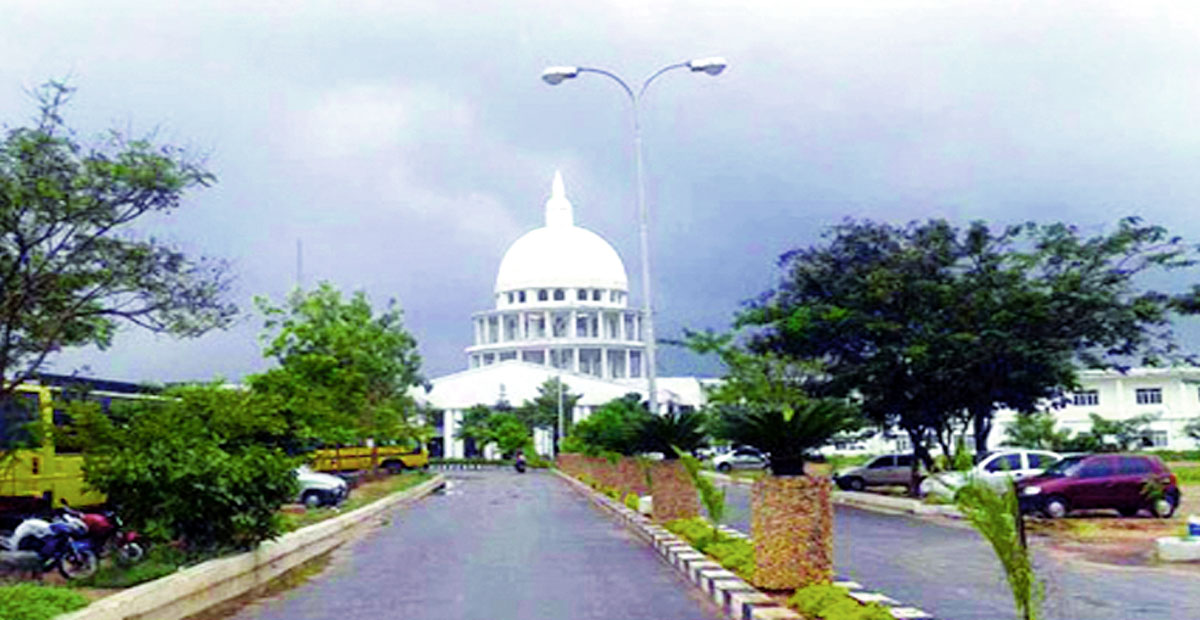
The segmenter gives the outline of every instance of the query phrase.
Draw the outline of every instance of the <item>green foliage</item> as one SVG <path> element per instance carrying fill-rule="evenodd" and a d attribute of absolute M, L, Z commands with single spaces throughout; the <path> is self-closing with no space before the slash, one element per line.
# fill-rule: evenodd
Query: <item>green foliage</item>
<path fill-rule="evenodd" d="M 970 477 L 967 482 L 956 494 L 956 504 L 966 520 L 990 543 L 1005 572 L 1006 578 L 1012 592 L 1017 615 L 1025 620 L 1036 620 L 1040 615 L 1041 603 L 1044 597 L 1044 584 L 1038 580 L 1032 566 L 1031 555 L 1023 540 L 1023 525 L 1014 484 L 1010 481 L 1006 491 L 998 494 L 988 483 Z"/>
<path fill-rule="evenodd" d="M 283 307 L 273 306 L 268 299 L 260 297 L 255 300 L 264 317 L 264 355 L 275 359 L 280 366 L 247 379 L 252 388 L 270 399 L 271 406 L 287 414 L 289 434 L 302 443 L 353 445 L 369 438 L 378 442 L 417 439 L 426 434 L 416 418 L 417 407 L 408 393 L 409 389 L 423 384 L 415 339 L 403 328 L 401 312 L 392 301 L 384 312 L 376 314 L 365 294 L 360 291 L 347 300 L 327 281 L 311 291 L 294 290 Z"/>
<path fill-rule="evenodd" d="M 676 447 L 672 446 L 674 453 L 678 455 L 699 495 L 708 517 L 712 524 L 714 536 L 719 536 L 719 527 L 724 518 L 726 510 L 726 491 L 717 487 L 708 476 L 701 474 L 702 464 L 698 459 Z"/>
<path fill-rule="evenodd" d="M 13 395 L 16 386 L 36 376 L 48 355 L 66 348 L 84 346 L 109 347 L 122 322 L 160 333 L 191 337 L 229 325 L 237 309 L 222 299 L 229 291 L 231 277 L 226 263 L 204 258 L 194 259 L 139 231 L 145 222 L 178 209 L 187 190 L 212 184 L 216 178 L 175 146 L 153 144 L 149 139 L 130 139 L 114 130 L 96 145 L 83 145 L 61 117 L 74 89 L 58 82 L 49 82 L 36 90 L 40 111 L 32 126 L 8 126 L 0 143 L 0 305 L 0 399 Z M 16 445 L 0 433 L 0 465 Z"/>
<path fill-rule="evenodd" d="M 183 539 L 193 551 L 229 546 L 247 549 L 279 533 L 278 508 L 295 497 L 294 460 L 285 454 L 277 441 L 286 420 L 254 393 L 213 385 L 179 388 L 169 391 L 163 399 L 132 402 L 114 418 L 103 415 L 94 403 L 77 405 L 78 430 L 86 444 L 84 475 L 86 483 L 106 494 L 132 527 L 159 541 Z"/>
<path fill-rule="evenodd" d="M 736 326 L 753 330 L 750 350 L 796 360 L 822 360 L 825 373 L 811 378 L 823 394 L 857 398 L 866 416 L 882 426 L 898 426 L 919 443 L 927 432 L 938 432 L 967 412 L 975 431 L 977 453 L 985 449 L 993 412 L 998 407 L 1027 412 L 1076 384 L 1076 361 L 1087 367 L 1109 367 L 1138 355 L 1143 364 L 1156 365 L 1180 355 L 1170 333 L 1171 314 L 1200 312 L 1200 285 L 1182 296 L 1136 289 L 1149 273 L 1192 267 L 1196 250 L 1160 227 L 1144 225 L 1136 218 L 1125 218 L 1112 233 L 1084 239 L 1073 226 L 1025 224 L 994 230 L 981 221 L 960 229 L 941 219 L 899 227 L 867 221 L 847 221 L 827 231 L 826 243 L 785 253 L 780 260 L 785 272 L 779 284 L 738 316 Z M 919 456 L 927 458 L 924 443 L 913 444 Z"/>
<path fill-rule="evenodd" d="M 631 455 L 638 450 L 640 430 L 650 415 L 641 404 L 639 394 L 630 394 L 604 404 L 584 420 L 576 423 L 572 432 L 573 437 L 583 444 L 599 451 L 615 452 L 624 455 Z"/>
<path fill-rule="evenodd" d="M 1016 415 L 1012 423 L 1006 428 L 1004 445 L 1036 449 L 1062 451 L 1071 442 L 1071 431 L 1067 429 L 1060 431 L 1055 431 L 1056 421 L 1054 415 L 1049 412 L 1038 412 L 1034 413 L 1020 413 Z"/>
<path fill-rule="evenodd" d="M 636 512 L 639 511 L 639 496 L 635 493 L 630 492 L 625 495 L 623 502 L 627 508 Z"/>
<path fill-rule="evenodd" d="M 755 566 L 753 545 L 749 541 L 738 538 L 720 537 L 715 527 L 700 516 L 686 519 L 679 519 L 663 524 L 667 530 L 683 538 L 699 551 L 708 555 L 725 568 L 734 572 L 744 579 L 752 579 Z"/>
<path fill-rule="evenodd" d="M 647 416 L 638 430 L 638 441 L 641 452 L 657 452 L 663 454 L 665 459 L 676 459 L 676 449 L 689 453 L 707 444 L 704 430 L 705 418 L 702 414 L 694 412 L 678 412 Z"/>
<path fill-rule="evenodd" d="M 561 410 L 564 434 L 570 434 L 572 430 L 572 412 L 582 395 L 571 393 L 569 385 L 554 377 L 546 380 L 538 389 L 538 395 L 533 399 L 527 401 L 515 409 L 515 413 L 531 432 L 535 428 L 547 428 L 552 429 L 554 440 L 558 442 L 558 421 Z"/>
<path fill-rule="evenodd" d="M 1173 471 L 1176 475 L 1180 484 L 1200 484 L 1200 467 L 1174 467 Z"/>
<path fill-rule="evenodd" d="M 820 583 L 799 588 L 787 602 L 788 606 L 810 619 L 837 620 L 895 620 L 887 608 L 877 603 L 861 604 L 850 596 L 846 589 L 832 584 Z"/>
<path fill-rule="evenodd" d="M 770 353 L 752 354 L 732 344 L 732 336 L 707 333 L 688 333 L 688 346 L 699 353 L 717 353 L 726 365 L 727 373 L 722 383 L 708 392 L 710 429 L 714 437 L 754 447 L 772 455 L 772 469 L 778 475 L 784 466 L 800 471 L 807 452 L 826 444 L 833 436 L 860 428 L 862 419 L 857 408 L 845 400 L 810 397 L 805 387 L 820 373 L 818 365 L 794 361 Z"/>
<path fill-rule="evenodd" d="M 7 620 L 50 620 L 62 614 L 88 606 L 88 598 L 77 591 L 62 587 L 27 583 L 0 585 L 0 618 Z"/>
<path fill-rule="evenodd" d="M 181 550 L 168 545 L 155 545 L 148 550 L 145 558 L 138 562 L 127 566 L 114 562 L 104 562 L 95 574 L 90 577 L 73 582 L 72 585 L 82 587 L 111 588 L 126 588 L 150 581 L 173 573 L 184 566 L 208 559 L 213 556 L 209 554 L 191 557 Z"/>

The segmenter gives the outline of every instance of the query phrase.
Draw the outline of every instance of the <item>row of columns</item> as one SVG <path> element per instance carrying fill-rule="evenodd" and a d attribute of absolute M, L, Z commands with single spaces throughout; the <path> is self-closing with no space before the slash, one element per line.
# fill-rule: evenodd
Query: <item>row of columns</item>
<path fill-rule="evenodd" d="M 531 351 L 542 353 L 541 365 L 607 379 L 616 378 L 640 378 L 643 373 L 643 356 L 640 350 L 584 347 L 552 348 L 537 349 L 514 349 L 472 353 L 471 367 L 480 367 L 511 359 L 526 361 L 524 354 Z M 599 351 L 599 372 L 583 368 L 581 351 Z M 560 353 L 569 352 L 570 362 L 564 365 L 556 365 L 552 363 L 552 356 L 556 353 Z M 613 355 L 620 355 L 621 364 L 613 366 Z M 501 358 L 501 354 L 510 354 L 509 357 Z M 637 374 L 633 373 L 635 359 Z"/>
<path fill-rule="evenodd" d="M 551 310 L 542 311 L 526 311 L 514 313 L 498 313 L 480 317 L 474 320 L 474 341 L 476 345 L 555 338 L 553 322 L 556 315 L 561 313 Z M 627 341 L 639 341 L 642 332 L 641 315 L 635 311 L 608 312 L 604 311 L 586 312 L 571 309 L 564 335 L 558 338 L 576 338 L 593 336 L 581 336 L 578 329 L 578 322 L 581 317 L 597 321 L 595 339 L 613 339 Z M 516 333 L 514 338 L 507 337 L 506 329 L 508 318 L 517 317 Z M 540 318 L 542 322 L 542 336 L 531 338 L 531 324 Z M 496 333 L 493 339 L 491 332 L 493 317 L 495 320 Z M 615 326 L 610 326 L 609 321 L 614 315 L 617 319 Z"/>

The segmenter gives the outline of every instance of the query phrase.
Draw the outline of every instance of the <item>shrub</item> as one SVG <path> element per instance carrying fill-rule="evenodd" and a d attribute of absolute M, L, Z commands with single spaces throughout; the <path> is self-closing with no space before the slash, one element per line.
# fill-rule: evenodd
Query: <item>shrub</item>
<path fill-rule="evenodd" d="M 61 614 L 85 607 L 89 601 L 83 594 L 66 588 L 25 583 L 0 586 L 0 618 L 7 620 L 49 620 Z"/>
<path fill-rule="evenodd" d="M 282 531 L 278 508 L 295 497 L 294 460 L 277 447 L 260 441 L 278 431 L 278 418 L 252 393 L 210 385 L 176 389 L 161 400 L 138 401 L 113 414 L 119 425 L 89 402 L 74 409 L 74 417 L 87 440 L 84 469 L 86 483 L 106 494 L 132 527 L 159 541 L 183 539 L 192 551 L 229 547 L 250 548 Z"/>
<path fill-rule="evenodd" d="M 626 507 L 636 512 L 639 510 L 639 496 L 636 494 L 631 492 L 627 493 L 623 501 Z"/>
<path fill-rule="evenodd" d="M 704 552 L 710 556 L 725 568 L 733 572 L 744 579 L 750 581 L 753 577 L 755 566 L 754 547 L 749 541 L 742 539 L 725 538 L 720 541 L 707 545 Z"/>
<path fill-rule="evenodd" d="M 699 495 L 714 529 L 714 536 L 719 537 L 719 525 L 724 518 L 726 507 L 726 494 L 724 490 L 719 488 L 706 476 L 701 473 L 702 466 L 699 460 L 676 447 L 672 446 L 673 451 L 681 461 Z"/>
<path fill-rule="evenodd" d="M 894 620 L 894 616 L 886 608 L 877 603 L 861 604 L 850 596 L 846 589 L 832 584 L 824 583 L 810 585 L 799 589 L 788 600 L 788 605 L 808 618 L 827 620 Z"/>

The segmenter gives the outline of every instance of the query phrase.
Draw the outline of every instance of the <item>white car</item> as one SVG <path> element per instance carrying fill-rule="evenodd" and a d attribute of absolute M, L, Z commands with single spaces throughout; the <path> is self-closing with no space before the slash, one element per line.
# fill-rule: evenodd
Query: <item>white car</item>
<path fill-rule="evenodd" d="M 340 503 L 348 496 L 349 488 L 345 480 L 333 475 L 317 472 L 306 465 L 302 465 L 294 470 L 299 484 L 298 502 L 309 508 L 313 508 L 326 505 L 336 505 Z"/>
<path fill-rule="evenodd" d="M 968 476 L 975 477 L 1001 490 L 1009 479 L 1017 480 L 1041 474 L 1045 469 L 1062 458 L 1060 454 L 1046 450 L 1008 449 L 987 453 L 972 469 L 965 472 L 956 471 L 939 473 L 928 477 L 921 482 L 919 492 L 921 496 L 932 495 L 946 499 L 953 499 L 956 491 L 966 483 Z"/>
<path fill-rule="evenodd" d="M 739 447 L 727 453 L 719 455 L 713 458 L 712 463 L 714 468 L 721 473 L 727 473 L 734 469 L 762 469 L 767 467 L 769 463 L 768 457 L 758 450 L 750 447 Z"/>

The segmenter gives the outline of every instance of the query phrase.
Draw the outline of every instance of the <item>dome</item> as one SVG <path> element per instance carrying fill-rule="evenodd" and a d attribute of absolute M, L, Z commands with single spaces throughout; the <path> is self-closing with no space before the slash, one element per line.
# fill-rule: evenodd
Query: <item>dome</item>
<path fill-rule="evenodd" d="M 572 207 L 565 195 L 561 175 L 556 173 L 550 198 L 546 204 L 546 226 L 531 231 L 522 236 L 509 247 L 500 264 L 495 286 L 495 293 L 521 289 L 559 287 L 564 288 L 592 288 L 626 290 L 628 286 L 626 273 L 622 260 L 610 244 L 594 232 L 574 225 Z"/>

